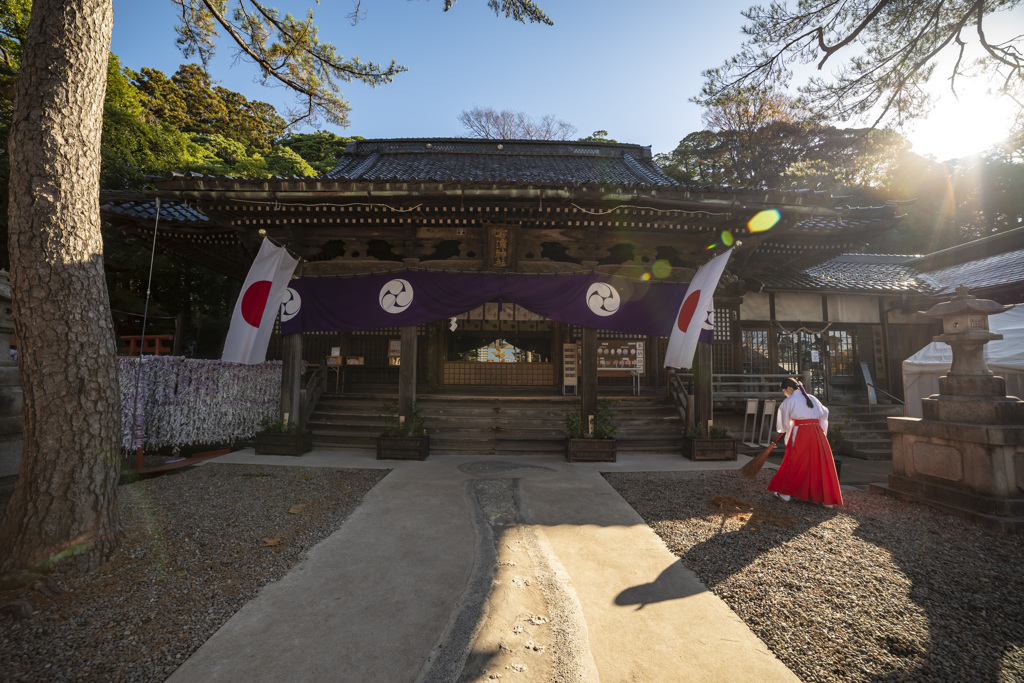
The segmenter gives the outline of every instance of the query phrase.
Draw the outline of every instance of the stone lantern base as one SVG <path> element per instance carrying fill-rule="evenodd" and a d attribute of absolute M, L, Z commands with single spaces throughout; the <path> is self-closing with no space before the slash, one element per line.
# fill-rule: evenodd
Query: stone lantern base
<path fill-rule="evenodd" d="M 1024 532 L 1024 425 L 1024 409 L 1024 402 L 1011 396 L 987 400 L 979 398 L 970 403 L 974 409 L 968 413 L 976 418 L 991 417 L 996 413 L 1009 419 L 1006 424 L 981 424 L 917 418 L 889 417 L 888 424 L 893 440 L 893 471 L 887 485 L 872 485 L 873 490 L 932 505 L 974 520 L 995 531 L 1014 533 Z M 989 403 L 992 412 L 981 407 Z M 924 402 L 939 401 L 936 396 Z"/>

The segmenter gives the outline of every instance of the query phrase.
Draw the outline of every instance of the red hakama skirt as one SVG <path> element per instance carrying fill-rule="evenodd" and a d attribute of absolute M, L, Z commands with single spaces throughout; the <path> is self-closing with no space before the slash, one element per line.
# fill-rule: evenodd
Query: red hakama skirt
<path fill-rule="evenodd" d="M 781 466 L 768 485 L 768 490 L 782 494 L 786 494 L 805 501 L 822 503 L 828 505 L 843 505 L 842 496 L 831 449 L 818 421 L 814 419 L 794 420 L 794 424 L 798 427 L 795 434 L 788 445 Z"/>

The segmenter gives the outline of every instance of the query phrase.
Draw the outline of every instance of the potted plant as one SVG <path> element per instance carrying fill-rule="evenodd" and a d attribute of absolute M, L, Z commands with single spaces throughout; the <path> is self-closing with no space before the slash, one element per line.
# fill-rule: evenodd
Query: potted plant
<path fill-rule="evenodd" d="M 616 462 L 616 442 L 613 437 L 619 432 L 619 427 L 614 422 L 618 401 L 607 398 L 600 398 L 593 419 L 584 420 L 580 409 L 571 410 L 566 414 L 565 421 L 567 432 L 567 461 L 572 462 Z"/>
<path fill-rule="evenodd" d="M 261 455 L 280 455 L 299 456 L 312 450 L 312 435 L 311 431 L 301 429 L 297 422 L 289 422 L 287 414 L 282 418 L 272 419 L 268 417 L 262 421 L 263 430 L 256 434 L 255 453 Z"/>
<path fill-rule="evenodd" d="M 425 460 L 429 453 L 429 437 L 424 427 L 424 420 L 413 402 L 408 416 L 400 416 L 397 403 L 385 403 L 383 407 L 384 430 L 377 439 L 377 459 L 402 459 Z"/>
<path fill-rule="evenodd" d="M 727 427 L 719 427 L 712 425 L 706 428 L 703 423 L 696 423 L 688 428 L 684 436 L 683 455 L 692 460 L 737 460 L 737 441 Z"/>

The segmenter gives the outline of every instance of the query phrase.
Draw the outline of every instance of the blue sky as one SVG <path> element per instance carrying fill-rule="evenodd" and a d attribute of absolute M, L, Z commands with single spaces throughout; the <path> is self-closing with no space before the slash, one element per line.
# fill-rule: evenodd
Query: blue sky
<path fill-rule="evenodd" d="M 601 128 L 618 141 L 649 145 L 654 153 L 671 151 L 686 134 L 701 129 L 700 109 L 687 100 L 701 89 L 701 70 L 718 65 L 736 51 L 742 40 L 743 11 L 752 0 L 681 1 L 677 0 L 540 0 L 555 26 L 525 25 L 495 16 L 484 0 L 461 0 L 446 14 L 441 0 L 363 0 L 364 18 L 354 27 L 346 17 L 352 6 L 348 0 L 326 0 L 319 6 L 308 0 L 272 0 L 269 4 L 301 16 L 311 6 L 318 17 L 321 40 L 334 43 L 340 54 L 387 64 L 392 59 L 410 68 L 392 83 L 375 88 L 356 83 L 342 84 L 341 93 L 353 108 L 348 129 L 317 125 L 341 134 L 369 137 L 456 137 L 468 135 L 457 119 L 460 112 L 477 106 L 522 111 L 536 118 L 549 113 L 576 126 L 579 138 Z M 115 23 L 111 48 L 128 68 L 153 67 L 169 75 L 187 61 L 174 44 L 175 6 L 170 0 L 114 0 Z M 975 152 L 993 140 L 968 137 L 956 117 L 989 117 L 984 126 L 970 125 L 991 138 L 1008 115 L 974 97 L 940 107 L 948 116 L 918 126 L 924 131 L 909 135 L 916 151 L 943 159 Z M 259 86 L 254 67 L 233 58 L 234 49 L 223 39 L 210 75 L 223 86 L 284 109 L 294 101 L 284 89 Z"/>

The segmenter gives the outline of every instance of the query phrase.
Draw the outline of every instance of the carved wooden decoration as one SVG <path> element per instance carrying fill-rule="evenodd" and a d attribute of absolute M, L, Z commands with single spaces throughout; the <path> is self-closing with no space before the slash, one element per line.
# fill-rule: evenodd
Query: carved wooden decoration
<path fill-rule="evenodd" d="M 515 226 L 501 225 L 487 226 L 487 249 L 485 259 L 485 269 L 498 271 L 513 270 L 517 269 L 516 248 L 517 230 Z"/>

